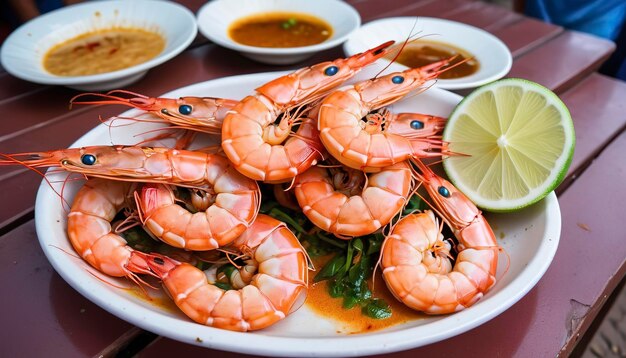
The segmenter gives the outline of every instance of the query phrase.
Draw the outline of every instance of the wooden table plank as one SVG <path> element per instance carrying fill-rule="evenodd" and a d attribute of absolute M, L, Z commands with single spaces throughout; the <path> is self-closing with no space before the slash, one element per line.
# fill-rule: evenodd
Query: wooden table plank
<path fill-rule="evenodd" d="M 507 77 L 518 77 L 537 82 L 559 93 L 571 87 L 596 70 L 609 56 L 615 48 L 615 44 L 610 41 L 579 32 L 567 31 L 546 43 L 518 57 L 514 62 L 512 68 Z"/>
<path fill-rule="evenodd" d="M 491 32 L 496 29 L 504 27 L 511 23 L 521 20 L 522 16 L 503 7 L 490 4 L 483 1 L 471 3 L 467 6 L 463 7 L 457 11 L 452 12 L 448 14 L 443 14 L 441 17 L 454 21 L 458 21 L 470 25 L 484 29 Z"/>
<path fill-rule="evenodd" d="M 54 270 L 43 253 L 36 238 L 34 221 L 30 221 L 0 238 L 0 281 L 3 285 L 2 303 L 0 307 L 0 316 L 5 327 L 0 337 L 0 350 L 5 357 L 42 357 L 50 355 L 69 358 L 91 356 L 105 348 L 113 341 L 133 327 L 98 307 L 85 298 L 68 285 Z"/>
<path fill-rule="evenodd" d="M 567 106 L 573 118 L 577 141 L 573 159 L 569 171 L 568 176 L 560 187 L 565 187 L 599 154 L 615 137 L 626 129 L 626 82 L 595 73 L 562 95 L 561 98 Z"/>
<path fill-rule="evenodd" d="M 555 37 L 563 31 L 562 27 L 549 24 L 528 17 L 524 17 L 518 21 L 501 28 L 493 30 L 492 34 L 501 39 L 507 46 L 511 52 L 513 57 L 515 58 L 543 43 Z"/>
<path fill-rule="evenodd" d="M 24 81 L 17 78 L 7 72 L 3 71 L 0 74 L 0 83 L 2 83 L 2 86 L 0 86 L 0 104 L 1 104 L 7 101 L 10 101 L 20 96 L 26 96 L 35 92 L 41 91 L 45 89 L 45 86 L 37 84 Z M 4 117 L 0 120 L 4 121 L 8 121 L 10 119 Z"/>
<path fill-rule="evenodd" d="M 375 0 L 357 1 L 349 1 L 354 8 L 358 11 L 362 18 L 363 24 L 376 19 L 403 16 L 428 16 L 439 17 L 443 14 L 457 11 L 473 3 L 475 1 L 455 0 L 442 1 L 432 0 L 419 0 L 415 1 L 407 0 L 402 0 L 394 1 L 392 6 L 390 2 Z"/>

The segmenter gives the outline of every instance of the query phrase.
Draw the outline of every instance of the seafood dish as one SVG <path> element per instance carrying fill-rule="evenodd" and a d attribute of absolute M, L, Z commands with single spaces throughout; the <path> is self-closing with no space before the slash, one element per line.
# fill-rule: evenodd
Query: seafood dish
<path fill-rule="evenodd" d="M 450 67 L 450 60 L 364 79 L 357 74 L 395 48 L 392 40 L 350 57 L 331 60 L 286 73 L 261 74 L 253 87 L 224 86 L 220 94 L 218 79 L 211 92 L 153 98 L 121 89 L 105 93 L 83 93 L 71 99 L 71 105 L 122 104 L 135 108 L 102 124 L 70 148 L 38 152 L 4 154 L 0 165 L 24 165 L 36 171 L 49 167 L 39 195 L 56 199 L 56 216 L 41 221 L 58 220 L 55 230 L 65 230 L 62 248 L 43 247 L 47 254 L 67 259 L 71 250 L 85 263 L 86 277 L 97 276 L 95 284 L 115 294 L 125 295 L 141 309 L 150 307 L 193 325 L 242 332 L 262 330 L 273 337 L 305 308 L 309 292 L 323 281 L 328 295 L 371 320 L 387 320 L 400 304 L 415 315 L 394 324 L 404 326 L 420 319 L 425 324 L 441 322 L 476 308 L 478 317 L 450 332 L 459 333 L 502 312 L 525 294 L 545 271 L 547 263 L 534 267 L 521 290 L 510 285 L 518 278 L 505 276 L 508 265 L 523 273 L 534 252 L 525 253 L 526 257 L 506 257 L 502 233 L 513 224 L 496 216 L 497 226 L 439 172 L 438 164 L 443 157 L 456 155 L 440 137 L 450 109 L 460 98 L 431 85 Z M 427 113 L 413 109 L 430 90 L 447 99 Z M 519 216 L 537 217 L 532 210 L 559 211 L 554 195 L 541 205 Z M 495 309 L 479 304 L 489 294 L 501 301 Z M 380 279 L 390 294 L 383 298 L 373 285 Z M 546 248 L 540 237 L 536 246 L 553 256 L 555 243 Z M 555 231 L 537 224 L 538 236 Z M 134 133 L 116 137 L 127 126 Z M 195 344 L 206 342 L 198 332 Z M 432 336 L 417 344 L 434 342 Z M 410 98 L 412 108 L 401 105 Z M 515 298 L 505 296 L 516 289 Z"/>

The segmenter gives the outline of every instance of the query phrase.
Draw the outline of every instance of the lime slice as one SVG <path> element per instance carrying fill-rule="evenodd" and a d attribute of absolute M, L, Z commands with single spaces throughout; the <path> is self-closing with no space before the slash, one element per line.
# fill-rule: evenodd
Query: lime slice
<path fill-rule="evenodd" d="M 464 154 L 468 156 L 450 156 L 443 161 L 445 171 L 454 185 L 479 207 L 491 211 L 504 212 L 516 210 L 532 204 L 542 199 L 563 181 L 572 159 L 575 145 L 575 133 L 570 113 L 558 96 L 548 89 L 536 83 L 524 79 L 511 78 L 496 81 L 476 89 L 462 101 L 453 111 L 444 130 L 443 139 L 450 143 L 449 147 L 452 152 Z"/>

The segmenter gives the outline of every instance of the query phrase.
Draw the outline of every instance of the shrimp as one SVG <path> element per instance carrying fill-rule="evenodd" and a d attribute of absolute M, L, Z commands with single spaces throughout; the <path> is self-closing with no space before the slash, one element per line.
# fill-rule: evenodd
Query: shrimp
<path fill-rule="evenodd" d="M 457 248 L 458 252 L 454 265 L 449 261 L 451 245 L 443 240 L 436 220 L 431 210 L 418 214 L 410 214 L 399 221 L 385 240 L 381 252 L 381 265 L 383 269 L 383 277 L 388 287 L 395 297 L 411 308 L 430 314 L 444 314 L 459 311 L 476 303 L 496 282 L 495 274 L 497 268 L 499 248 L 492 230 L 486 220 L 473 203 L 447 181 L 433 173 L 431 169 L 417 159 L 415 164 L 420 168 L 421 174 L 417 174 L 433 201 L 433 209 L 437 211 L 452 230 L 458 242 Z"/>
<path fill-rule="evenodd" d="M 435 157 L 448 153 L 445 144 L 439 139 L 420 136 L 416 137 L 406 133 L 409 129 L 422 130 L 421 121 L 409 122 L 409 128 L 398 130 L 390 130 L 381 125 L 379 121 L 362 121 L 361 119 L 373 110 L 381 108 L 399 100 L 414 90 L 423 90 L 423 85 L 447 69 L 441 69 L 449 64 L 450 60 L 443 60 L 423 67 L 396 72 L 339 89 L 331 93 L 322 101 L 319 113 L 318 129 L 320 130 L 320 138 L 327 151 L 337 160 L 349 167 L 370 172 L 374 172 L 393 164 L 415 157 Z M 399 127 L 392 122 L 387 126 L 390 128 Z"/>
<path fill-rule="evenodd" d="M 126 277 L 138 284 L 142 281 L 136 274 L 151 274 L 150 270 L 146 260 L 128 245 L 125 239 L 113 232 L 111 222 L 118 212 L 125 206 L 133 185 L 126 182 L 118 182 L 102 179 L 93 179 L 86 182 L 76 195 L 68 215 L 67 228 L 69 240 L 77 253 L 89 264 L 103 273 L 115 277 Z"/>
<path fill-rule="evenodd" d="M 157 116 L 163 121 L 178 128 L 211 134 L 220 135 L 223 119 L 227 112 L 239 102 L 235 100 L 211 97 L 196 97 L 190 96 L 175 98 L 148 97 L 137 93 L 123 90 L 114 90 L 105 94 L 97 93 L 85 93 L 74 96 L 70 101 L 70 105 L 79 104 L 122 104 L 142 110 Z M 100 100 L 77 100 L 86 96 L 103 98 Z M 140 121 L 155 121 L 148 119 L 136 119 Z M 131 97 L 124 97 L 120 93 Z"/>
<path fill-rule="evenodd" d="M 165 289 L 180 309 L 190 318 L 198 323 L 224 329 L 239 331 L 258 330 L 269 326 L 281 320 L 299 308 L 304 302 L 307 293 L 308 271 L 306 254 L 296 237 L 283 223 L 261 213 L 248 230 L 230 245 L 245 256 L 246 265 L 241 268 L 240 280 L 233 280 L 233 289 L 225 290 L 210 282 L 204 272 L 195 267 L 158 254 L 145 255 L 151 269 L 162 281 Z"/>
<path fill-rule="evenodd" d="M 390 41 L 377 47 L 345 59 L 340 59 L 330 62 L 325 62 L 305 68 L 273 80 L 256 89 L 256 94 L 246 97 L 229 112 L 224 119 L 222 130 L 222 148 L 227 156 L 240 172 L 253 179 L 270 183 L 276 183 L 288 181 L 315 164 L 322 158 L 317 130 L 315 130 L 316 117 L 303 121 L 295 135 L 291 134 L 292 126 L 298 123 L 302 108 L 320 98 L 323 94 L 352 77 L 362 68 L 386 54 L 387 48 L 394 43 Z M 308 128 L 302 133 L 302 126 L 312 126 Z M 315 111 L 315 106 L 311 106 L 311 110 Z M 296 114 L 290 113 L 294 109 Z"/>
<path fill-rule="evenodd" d="M 137 200 L 141 220 L 147 230 L 160 240 L 172 246 L 188 250 L 201 251 L 216 249 L 231 242 L 245 230 L 249 225 L 248 221 L 253 218 L 258 209 L 255 204 L 258 200 L 258 194 L 253 186 L 249 185 L 249 180 L 232 168 L 226 158 L 219 157 L 224 167 L 215 179 L 215 185 L 211 191 L 191 191 L 192 202 L 190 207 L 184 207 L 178 204 L 180 200 L 174 194 L 176 190 L 174 186 L 162 184 L 147 184 L 143 186 Z M 234 200 L 237 196 L 241 197 Z"/>
<path fill-rule="evenodd" d="M 178 248 L 201 247 L 194 230 L 204 231 L 203 237 L 205 250 L 228 243 L 244 232 L 254 219 L 260 207 L 260 190 L 257 183 L 234 170 L 228 160 L 220 155 L 200 152 L 162 148 L 125 146 L 93 146 L 88 147 L 64 149 L 47 152 L 22 153 L 5 156 L 8 160 L 1 160 L 0 165 L 21 164 L 31 167 L 41 167 L 58 166 L 65 171 L 81 173 L 87 176 L 123 181 L 171 184 L 193 189 L 200 194 L 200 199 L 208 202 L 205 219 L 195 215 L 192 222 L 186 222 L 190 232 L 186 232 L 187 227 L 174 221 L 180 217 L 168 217 L 182 213 L 162 208 L 168 205 L 162 196 L 143 195 L 141 203 L 146 227 L 160 239 Z"/>
<path fill-rule="evenodd" d="M 372 233 L 390 222 L 393 217 L 404 207 L 413 186 L 411 168 L 405 161 L 388 167 L 377 173 L 367 174 L 357 170 L 345 167 L 341 168 L 324 168 L 320 166 L 313 167 L 296 177 L 294 184 L 294 190 L 298 203 L 309 220 L 322 229 L 332 233 L 341 238 L 366 235 Z"/>

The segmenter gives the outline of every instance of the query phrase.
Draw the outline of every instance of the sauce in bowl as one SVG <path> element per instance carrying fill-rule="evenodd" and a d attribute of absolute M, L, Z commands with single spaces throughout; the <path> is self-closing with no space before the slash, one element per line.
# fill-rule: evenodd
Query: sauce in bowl
<path fill-rule="evenodd" d="M 441 74 L 438 78 L 445 79 L 454 79 L 468 76 L 478 71 L 479 67 L 479 62 L 467 51 L 446 43 L 434 41 L 417 40 L 407 44 L 395 61 L 410 68 L 414 68 L 419 67 L 442 60 L 457 56 L 449 66 L 456 64 L 468 58 L 469 60 Z"/>
<path fill-rule="evenodd" d="M 308 46 L 320 43 L 328 39 L 332 36 L 332 27 L 323 20 L 311 15 L 301 13 L 281 12 L 270 12 L 252 15 L 238 20 L 231 24 L 228 31 L 229 35 L 233 41 L 245 45 L 260 47 L 279 48 Z"/>
<path fill-rule="evenodd" d="M 43 64 L 44 69 L 52 74 L 60 76 L 85 76 L 115 71 L 130 67 L 147 61 L 159 55 L 165 47 L 165 39 L 158 33 L 137 28 L 116 27 L 108 29 L 95 31 L 82 34 L 54 46 L 44 55 Z"/>

